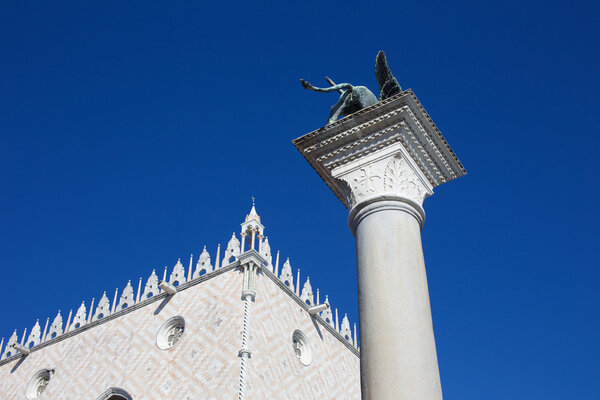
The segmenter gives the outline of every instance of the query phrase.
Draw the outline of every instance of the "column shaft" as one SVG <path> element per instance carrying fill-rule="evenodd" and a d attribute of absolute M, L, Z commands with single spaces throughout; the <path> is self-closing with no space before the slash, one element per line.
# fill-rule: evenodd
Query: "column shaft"
<path fill-rule="evenodd" d="M 441 400 L 442 395 L 430 307 L 427 281 L 420 234 L 419 210 L 409 204 L 398 201 L 381 201 L 367 205 L 351 214 L 350 224 L 357 240 L 357 253 L 361 362 L 361 387 L 363 400 Z"/>

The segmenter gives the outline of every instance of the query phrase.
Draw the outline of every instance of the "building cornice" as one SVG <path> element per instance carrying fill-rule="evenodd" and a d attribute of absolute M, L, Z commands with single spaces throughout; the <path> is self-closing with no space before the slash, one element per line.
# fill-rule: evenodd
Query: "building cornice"
<path fill-rule="evenodd" d="M 321 318 L 318 314 L 312 315 L 308 312 L 309 306 L 288 287 L 267 268 L 261 265 L 260 272 L 266 276 L 272 281 L 286 294 L 302 308 L 312 318 L 316 321 L 329 332 L 355 355 L 360 358 L 360 351 L 342 337 L 343 336 Z"/>
<path fill-rule="evenodd" d="M 364 169 L 358 160 L 377 158 L 388 160 L 390 155 L 400 154 L 398 163 L 410 160 L 410 171 L 405 172 L 401 164 L 392 170 L 388 179 L 401 178 L 393 175 L 397 171 L 415 176 L 408 178 L 417 185 L 419 201 L 432 194 L 432 189 L 441 184 L 465 175 L 466 171 L 449 145 L 413 92 L 409 89 L 403 92 L 350 115 L 331 124 L 297 138 L 292 142 L 344 205 L 350 210 L 357 202 L 355 189 L 349 181 L 362 181 L 370 179 L 370 171 Z M 390 165 L 381 162 L 380 183 L 384 185 L 384 169 Z"/>
<path fill-rule="evenodd" d="M 103 324 L 116 319 L 122 316 L 164 299 L 169 295 L 165 292 L 163 292 L 124 309 L 115 312 L 101 319 L 96 320 L 84 325 L 77 329 L 47 340 L 30 348 L 30 352 L 38 351 L 46 347 L 65 340 Z M 177 292 L 181 292 L 239 267 L 241 262 L 235 261 L 230 264 L 182 284 L 177 287 Z M 0 361 L 0 367 L 6 364 L 27 356 L 21 353 L 17 353 Z"/>

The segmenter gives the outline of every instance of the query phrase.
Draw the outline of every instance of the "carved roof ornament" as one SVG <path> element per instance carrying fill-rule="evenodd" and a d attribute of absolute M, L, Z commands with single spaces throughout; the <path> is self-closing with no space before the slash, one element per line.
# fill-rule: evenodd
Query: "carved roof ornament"
<path fill-rule="evenodd" d="M 333 319 L 333 315 L 331 307 L 328 307 L 328 308 L 321 312 L 321 318 L 329 325 L 334 329 L 335 325 Z M 326 298 L 324 302 L 325 304 L 330 305 L 328 298 L 328 296 L 326 296 Z"/>
<path fill-rule="evenodd" d="M 9 339 L 2 355 L 1 359 L 4 359 L 16 353 L 15 348 L 14 350 L 12 346 L 17 343 L 18 343 L 18 338 L 16 328 L 15 330 Z"/>
<path fill-rule="evenodd" d="M 175 286 L 181 285 L 182 284 L 186 282 L 185 269 L 182 264 L 180 259 L 179 259 L 174 267 L 169 279 L 169 283 Z"/>
<path fill-rule="evenodd" d="M 69 327 L 69 332 L 73 331 L 77 329 L 86 324 L 86 309 L 85 304 L 83 301 L 82 303 L 78 309 L 74 318 L 72 322 Z"/>
<path fill-rule="evenodd" d="M 345 315 L 342 321 L 340 332 L 340 333 L 345 340 L 351 344 L 353 344 L 352 335 L 349 322 L 347 315 Z"/>
<path fill-rule="evenodd" d="M 282 267 L 281 273 L 279 278 L 281 282 L 282 282 L 293 292 L 294 290 L 293 275 L 289 259 L 288 257 Z"/>
<path fill-rule="evenodd" d="M 27 337 L 27 328 L 19 341 L 16 329 L 3 349 L 4 339 L 0 340 L 0 360 L 13 356 L 20 351 L 13 348 L 14 344 L 20 343 L 27 347 L 33 347 L 39 344 L 56 338 L 68 332 L 82 332 L 77 330 L 87 324 L 91 324 L 89 328 L 103 322 L 96 322 L 137 303 L 148 299 L 161 293 L 158 286 L 159 279 L 154 269 L 146 282 L 143 293 L 140 298 L 141 288 L 141 277 L 137 289 L 137 302 L 134 296 L 134 289 L 129 281 L 118 297 L 118 287 L 111 302 L 104 291 L 96 306 L 93 298 L 88 313 L 84 301 L 74 314 L 72 308 L 66 320 L 66 326 L 63 327 L 63 318 L 59 309 L 50 326 L 48 317 L 42 334 L 38 319 Z M 279 259 L 279 250 L 277 254 L 277 261 L 272 265 L 271 247 L 268 238 L 259 236 L 259 244 L 258 253 L 261 257 L 256 257 L 249 253 L 240 256 L 240 243 L 233 232 L 224 257 L 230 262 L 231 257 L 241 257 L 241 264 L 246 265 L 246 258 L 258 265 L 264 260 L 272 271 L 275 266 L 274 275 L 290 290 L 286 292 L 298 301 L 298 297 L 309 306 L 313 306 L 315 301 L 312 286 L 308 277 L 300 292 L 300 269 L 295 284 L 290 261 L 288 257 L 281 269 L 281 274 L 278 273 Z M 205 246 L 198 259 L 193 277 L 196 278 L 204 272 L 211 272 L 215 269 L 211 264 L 210 256 Z M 188 276 L 179 258 L 171 274 L 169 284 L 178 281 L 183 284 Z M 331 327 L 337 326 L 337 309 L 336 312 L 336 324 L 334 325 L 331 308 L 327 308 L 319 314 Z M 246 218 L 248 223 L 257 224 L 257 220 L 253 218 Z M 220 243 L 217 249 L 217 258 L 215 262 L 219 264 Z M 317 289 L 316 302 L 320 304 L 319 293 Z M 256 212 L 254 204 L 249 216 Z M 192 261 L 190 257 L 190 267 L 187 273 L 191 273 Z M 167 278 L 167 266 L 163 278 Z M 317 309 L 310 314 L 316 316 Z M 324 302 L 329 305 L 328 297 Z M 252 230 L 253 235 L 258 231 Z"/>
<path fill-rule="evenodd" d="M 348 83 L 335 84 L 329 77 L 324 77 L 331 86 L 327 88 L 323 88 L 315 87 L 303 79 L 300 79 L 302 86 L 306 89 L 324 93 L 337 91 L 341 94 L 337 103 L 331 108 L 331 112 L 328 120 L 327 125 L 334 123 L 339 117 L 343 117 L 375 104 L 379 101 L 383 100 L 402 92 L 401 87 L 388 66 L 386 57 L 384 52 L 380 51 L 376 58 L 375 69 L 375 73 L 380 89 L 379 99 L 365 86 L 355 86 Z"/>
<path fill-rule="evenodd" d="M 260 254 L 267 262 L 267 266 L 271 272 L 273 271 L 272 264 L 272 258 L 270 245 L 268 239 L 268 237 L 265 237 L 260 249 Z"/>
<path fill-rule="evenodd" d="M 195 271 L 192 278 L 194 279 L 204 274 L 212 272 L 213 268 L 211 264 L 210 255 L 208 251 L 206 250 L 206 246 L 204 246 L 203 250 L 197 262 Z"/>
<path fill-rule="evenodd" d="M 36 322 L 30 333 L 26 342 L 26 347 L 32 347 L 40 343 L 41 341 L 41 328 L 39 324 L 39 320 L 36 320 Z"/>
<path fill-rule="evenodd" d="M 231 263 L 231 259 L 233 258 L 237 258 L 240 254 L 240 243 L 238 239 L 236 238 L 235 233 L 232 233 L 232 237 L 228 243 L 223 260 L 223 262 L 222 266 L 225 266 Z"/>
<path fill-rule="evenodd" d="M 248 213 L 245 219 L 245 222 L 250 222 L 248 221 L 254 220 L 260 223 L 261 222 L 260 217 L 257 213 L 256 210 L 255 206 L 254 197 L 253 198 L 253 202 L 251 210 L 249 214 Z"/>
<path fill-rule="evenodd" d="M 62 328 L 63 321 L 61 315 L 60 310 L 59 310 L 51 325 L 51 326 L 47 335 L 47 338 L 53 338 L 62 334 L 63 333 Z"/>
<path fill-rule="evenodd" d="M 110 315 L 110 302 L 107 296 L 105 290 L 102 297 L 96 306 L 96 310 L 93 316 L 92 321 L 95 321 L 103 318 L 109 315 Z"/>
<path fill-rule="evenodd" d="M 308 277 L 303 287 L 300 298 L 303 301 L 309 306 L 314 304 L 314 299 L 312 287 L 310 283 L 310 281 Z"/>
<path fill-rule="evenodd" d="M 131 281 L 129 280 L 126 286 L 123 290 L 118 304 L 115 311 L 119 311 L 135 304 L 134 296 L 134 293 L 133 288 L 131 284 Z"/>
<path fill-rule="evenodd" d="M 142 295 L 142 300 L 145 300 L 149 298 L 158 294 L 159 293 L 158 282 L 158 277 L 155 272 L 154 268 L 146 283 L 144 289 L 144 291 Z"/>

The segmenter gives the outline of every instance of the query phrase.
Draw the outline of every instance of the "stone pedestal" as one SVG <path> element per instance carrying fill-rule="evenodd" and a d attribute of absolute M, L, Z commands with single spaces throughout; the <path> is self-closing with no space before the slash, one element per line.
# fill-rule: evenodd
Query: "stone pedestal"
<path fill-rule="evenodd" d="M 424 199 L 433 194 L 433 188 L 465 174 L 464 168 L 412 91 L 408 90 L 297 139 L 293 143 L 350 212 L 348 222 L 357 242 L 358 293 L 361 359 L 361 384 L 363 400 L 441 400 L 442 395 L 429 300 L 427 281 L 420 234 L 425 215 L 422 205 Z"/>

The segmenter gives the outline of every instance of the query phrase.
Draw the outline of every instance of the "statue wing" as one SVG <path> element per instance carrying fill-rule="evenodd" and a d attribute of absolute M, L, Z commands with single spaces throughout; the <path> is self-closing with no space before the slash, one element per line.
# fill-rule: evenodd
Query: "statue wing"
<path fill-rule="evenodd" d="M 393 76 L 391 71 L 387 63 L 386 57 L 384 51 L 379 51 L 379 52 L 376 58 L 375 69 L 375 73 L 378 84 L 380 88 L 379 100 L 383 100 L 401 92 L 402 92 L 402 89 L 395 77 Z"/>

